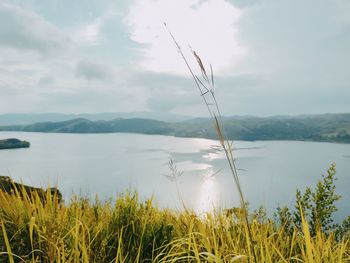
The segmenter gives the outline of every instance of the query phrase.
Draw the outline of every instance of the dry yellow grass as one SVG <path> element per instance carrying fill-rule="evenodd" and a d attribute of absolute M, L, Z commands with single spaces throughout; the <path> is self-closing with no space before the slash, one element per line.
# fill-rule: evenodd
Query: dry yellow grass
<path fill-rule="evenodd" d="M 1 224 L 0 239 L 0 262 L 138 262 L 252 262 L 254 257 L 247 241 L 247 230 L 244 224 L 233 215 L 229 216 L 220 211 L 209 213 L 202 218 L 190 211 L 180 212 L 159 209 L 153 206 L 151 200 L 139 202 L 136 194 L 127 194 L 118 198 L 115 202 L 92 202 L 76 198 L 67 205 L 59 205 L 49 196 L 44 204 L 40 198 L 22 198 L 0 192 L 0 220 Z M 250 222 L 257 262 L 350 262 L 349 238 L 337 241 L 332 233 L 328 236 L 319 231 L 315 237 L 311 236 L 305 219 L 301 231 L 296 228 L 291 233 L 282 226 L 278 226 L 270 219 L 250 216 Z"/>

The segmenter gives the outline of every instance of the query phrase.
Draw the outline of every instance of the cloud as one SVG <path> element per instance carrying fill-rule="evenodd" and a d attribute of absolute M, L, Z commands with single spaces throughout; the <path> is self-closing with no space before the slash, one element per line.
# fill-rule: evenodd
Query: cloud
<path fill-rule="evenodd" d="M 105 64 L 100 64 L 95 62 L 84 60 L 82 60 L 78 62 L 76 69 L 76 74 L 78 77 L 82 77 L 89 80 L 94 79 L 104 79 L 108 78 L 111 74 L 111 69 Z"/>
<path fill-rule="evenodd" d="M 200 104 L 201 102 L 200 98 L 193 93 L 187 91 L 187 92 L 182 91 L 178 92 L 174 92 L 169 90 L 163 91 L 158 90 L 159 91 L 152 92 L 151 97 L 147 100 L 147 104 L 150 109 L 154 111 L 165 112 L 169 112 L 176 109 L 181 110 L 185 106 L 192 106 Z"/>
<path fill-rule="evenodd" d="M 38 85 L 41 87 L 48 88 L 46 87 L 51 87 L 55 84 L 55 80 L 56 81 L 54 77 L 50 76 L 43 76 L 42 78 L 41 76 L 38 82 Z"/>
<path fill-rule="evenodd" d="M 261 87 L 265 84 L 266 80 L 264 76 L 251 74 L 235 74 L 235 75 L 219 77 L 215 80 L 217 88 L 217 90 L 222 90 L 225 92 L 235 91 L 236 92 L 238 91 L 242 93 L 247 93 L 252 92 L 257 88 Z"/>
<path fill-rule="evenodd" d="M 116 12 L 106 12 L 106 13 L 96 18 L 91 22 L 87 23 L 80 27 L 74 35 L 75 40 L 79 43 L 86 45 L 99 45 L 101 42 L 101 30 L 104 25 L 107 21 L 115 16 L 116 16 Z"/>
<path fill-rule="evenodd" d="M 41 53 L 46 53 L 50 51 L 57 51 L 66 47 L 69 43 L 69 39 L 57 29 L 39 16 L 33 13 L 11 5 L 0 3 L 0 46 L 3 46 L 23 50 L 35 51 Z"/>
<path fill-rule="evenodd" d="M 131 7 L 129 12 L 126 17 L 125 22 L 130 29 L 131 39 L 141 45 L 140 50 L 142 57 L 138 64 L 144 69 L 153 71 L 183 74 L 187 74 L 186 68 L 172 41 L 162 22 L 166 22 L 172 32 L 182 47 L 184 47 L 184 52 L 188 51 L 189 43 L 197 53 L 203 56 L 204 60 L 213 65 L 217 74 L 224 74 L 231 70 L 242 58 L 246 51 L 237 38 L 237 23 L 242 15 L 242 11 L 236 8 L 231 4 L 223 0 L 209 0 L 205 1 L 195 0 L 180 0 L 176 1 L 170 0 L 157 1 L 147 0 L 139 0 Z"/>
<path fill-rule="evenodd" d="M 176 92 L 178 90 L 188 89 L 188 87 L 192 87 L 193 81 L 189 76 L 184 76 L 166 73 L 162 73 L 150 71 L 138 70 L 133 70 L 131 75 L 128 80 L 129 85 L 146 86 L 151 89 L 156 90 L 168 90 Z"/>
<path fill-rule="evenodd" d="M 60 1 L 20 1 L 0 0 L 0 91 L 2 95 L 0 112 L 58 111 L 63 112 L 137 111 L 150 110 L 201 116 L 206 115 L 206 109 L 188 72 L 163 24 L 164 20 L 182 46 L 192 66 L 194 62 L 189 52 L 188 43 L 199 53 L 206 65 L 213 64 L 217 98 L 224 115 L 242 114 L 261 115 L 313 113 L 350 111 L 350 76 L 348 72 L 350 65 L 350 2 L 345 0 L 324 1 L 312 0 L 306 2 L 302 0 L 278 1 L 262 0 L 135 0 L 131 1 L 113 0 L 100 1 L 96 0 Z"/>
<path fill-rule="evenodd" d="M 156 72 L 152 71 L 134 70 L 127 81 L 128 88 L 141 87 L 148 93 L 147 106 L 153 111 L 167 112 L 180 109 L 186 106 L 200 104 L 201 100 L 199 96 L 197 96 L 197 91 L 192 79 L 188 76 L 185 76 L 173 74 Z"/>
<path fill-rule="evenodd" d="M 192 114 L 197 114 L 201 115 L 206 114 L 205 109 L 199 107 L 203 102 L 200 96 L 193 80 L 190 76 L 183 76 L 174 74 L 151 72 L 153 71 L 141 71 L 137 72 L 134 72 L 127 82 L 130 87 L 137 86 L 141 86 L 148 90 L 149 94 L 149 97 L 147 101 L 149 108 L 155 111 L 175 111 L 187 114 L 186 110 L 190 109 Z M 263 76 L 246 74 L 237 74 L 230 76 L 216 76 L 215 81 L 216 85 L 215 90 L 216 93 L 222 103 L 226 104 L 225 109 L 229 111 L 232 106 L 230 100 L 227 104 L 223 102 L 229 97 L 235 100 L 243 99 L 248 95 L 256 92 L 261 93 L 261 87 L 265 85 L 267 80 Z"/>
<path fill-rule="evenodd" d="M 342 57 L 349 54 L 348 49 L 349 45 L 344 45 L 341 51 L 334 47 L 350 41 L 340 34 L 346 31 L 350 24 L 350 19 L 346 19 L 344 14 L 350 14 L 350 5 L 343 0 L 333 2 L 313 0 L 307 2 L 300 0 L 295 0 L 284 3 L 277 1 L 266 1 L 261 4 L 255 6 L 246 12 L 244 17 L 240 20 L 240 25 L 239 38 L 249 47 L 249 52 L 241 63 L 240 68 L 269 73 L 302 69 L 304 72 L 306 67 L 307 69 L 319 71 L 321 66 L 325 66 L 325 63 L 330 62 L 327 57 L 333 56 Z M 339 66 L 333 65 L 328 69 L 339 69 Z"/>
<path fill-rule="evenodd" d="M 103 89 L 98 86 L 89 85 L 80 88 L 80 89 L 64 91 L 50 92 L 41 93 L 41 100 L 40 105 L 31 105 L 30 111 L 41 111 L 42 107 L 47 108 L 54 112 L 77 113 L 115 112 L 131 112 L 136 110 L 134 109 L 139 109 L 140 111 L 147 110 L 146 101 L 148 95 L 144 93 L 144 89 L 140 89 L 136 87 L 133 89 L 120 89 L 120 87 L 112 85 Z"/>
<path fill-rule="evenodd" d="M 97 44 L 100 33 L 100 29 L 103 23 L 103 21 L 101 18 L 97 18 L 96 20 L 91 23 L 88 24 L 81 28 L 77 33 L 77 40 L 85 43 Z"/>
<path fill-rule="evenodd" d="M 228 0 L 226 1 L 230 2 L 236 6 L 236 7 L 243 8 L 249 7 L 256 4 L 260 2 L 262 0 Z"/>

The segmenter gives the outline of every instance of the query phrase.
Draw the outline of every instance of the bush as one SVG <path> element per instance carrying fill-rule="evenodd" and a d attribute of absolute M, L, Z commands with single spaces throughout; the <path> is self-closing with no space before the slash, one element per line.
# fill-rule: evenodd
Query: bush
<path fill-rule="evenodd" d="M 337 208 L 335 204 L 342 196 L 336 194 L 335 190 L 336 170 L 335 164 L 332 164 L 328 170 L 326 175 L 322 175 L 322 179 L 318 181 L 315 189 L 314 190 L 307 186 L 304 192 L 302 192 L 298 189 L 296 192 L 296 201 L 294 209 L 292 211 L 287 207 L 278 207 L 275 214 L 280 224 L 284 226 L 290 232 L 292 232 L 294 226 L 300 230 L 302 227 L 302 216 L 299 209 L 302 209 L 303 215 L 308 223 L 310 228 L 310 232 L 312 236 L 315 236 L 318 230 L 320 230 L 327 235 L 333 232 L 337 233 L 337 236 L 340 238 L 348 232 L 350 228 L 350 217 L 341 224 L 335 224 L 332 217 L 333 213 L 337 211 Z"/>

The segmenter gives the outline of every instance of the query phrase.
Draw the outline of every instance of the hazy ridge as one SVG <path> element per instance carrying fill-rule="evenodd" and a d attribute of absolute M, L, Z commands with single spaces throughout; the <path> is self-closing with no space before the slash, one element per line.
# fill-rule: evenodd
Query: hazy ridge
<path fill-rule="evenodd" d="M 262 117 L 243 116 L 231 117 L 223 117 L 223 121 L 226 135 L 229 139 L 254 141 L 255 140 L 299 140 L 350 143 L 350 114 L 324 114 L 320 115 L 284 116 Z M 0 131 L 52 132 L 55 133 L 104 133 L 125 132 L 149 134 L 169 135 L 183 137 L 194 137 L 216 139 L 215 131 L 212 127 L 212 121 L 208 118 L 197 118 L 175 122 L 141 118 L 117 118 L 110 120 L 90 120 L 86 118 L 75 118 L 77 119 L 55 122 L 42 122 L 26 125 L 14 125 L 0 126 Z"/>
<path fill-rule="evenodd" d="M 82 118 L 87 119 L 92 121 L 105 120 L 112 120 L 118 118 L 125 118 L 123 119 L 133 118 L 154 119 L 154 120 L 174 122 L 175 121 L 182 121 L 186 120 L 191 119 L 191 117 L 177 114 L 164 113 L 160 112 L 141 112 L 113 112 L 91 113 L 68 114 L 62 113 L 14 113 L 0 114 L 0 126 L 11 125 L 26 125 L 41 122 L 59 122 Z"/>

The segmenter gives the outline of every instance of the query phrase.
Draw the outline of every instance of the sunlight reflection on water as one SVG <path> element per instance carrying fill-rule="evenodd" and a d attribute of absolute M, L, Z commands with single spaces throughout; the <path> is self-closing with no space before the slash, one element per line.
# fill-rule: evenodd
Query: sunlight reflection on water
<path fill-rule="evenodd" d="M 177 163 L 178 167 L 180 171 L 189 172 L 191 171 L 192 172 L 196 171 L 203 172 L 211 170 L 214 167 L 210 164 L 206 163 L 195 163 L 191 161 L 182 161 L 184 162 Z"/>
<path fill-rule="evenodd" d="M 198 199 L 197 204 L 195 209 L 198 214 L 202 214 L 209 211 L 213 210 L 218 203 L 219 199 L 219 185 L 215 177 L 211 174 L 208 174 L 204 176 L 198 192 Z"/>

